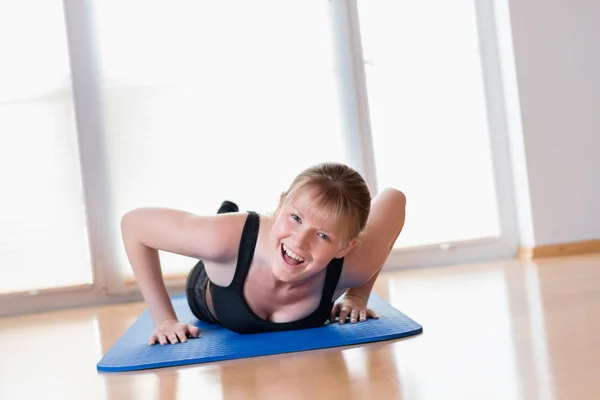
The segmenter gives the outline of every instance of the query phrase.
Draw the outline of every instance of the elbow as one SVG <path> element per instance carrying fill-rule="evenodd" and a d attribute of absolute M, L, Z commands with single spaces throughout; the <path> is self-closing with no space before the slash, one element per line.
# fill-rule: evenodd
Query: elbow
<path fill-rule="evenodd" d="M 121 221 L 120 225 L 121 229 L 121 233 L 124 239 L 127 236 L 131 235 L 131 233 L 135 231 L 135 228 L 138 224 L 139 219 L 142 212 L 143 214 L 143 209 L 134 209 L 127 212 L 121 217 Z"/>
<path fill-rule="evenodd" d="M 394 208 L 399 208 L 404 209 L 406 205 L 406 195 L 401 191 L 397 189 L 389 187 L 391 188 L 386 188 L 382 190 L 382 194 L 389 202 L 395 206 Z"/>
<path fill-rule="evenodd" d="M 134 210 L 126 212 L 121 218 L 121 222 L 120 225 L 122 233 L 126 232 L 131 227 L 132 223 L 135 218 L 135 210 Z"/>
<path fill-rule="evenodd" d="M 387 214 L 389 218 L 393 220 L 397 226 L 398 230 L 396 234 L 396 239 L 400 234 L 404 226 L 406 217 L 406 198 L 405 194 L 401 191 L 393 188 L 386 188 L 384 191 L 384 197 L 385 197 L 387 206 L 386 207 L 389 211 Z"/>

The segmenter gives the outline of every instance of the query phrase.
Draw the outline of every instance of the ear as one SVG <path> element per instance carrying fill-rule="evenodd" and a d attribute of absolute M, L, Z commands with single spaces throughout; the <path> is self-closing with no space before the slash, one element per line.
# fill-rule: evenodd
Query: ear
<path fill-rule="evenodd" d="M 335 257 L 336 258 L 340 258 L 344 257 L 358 244 L 359 240 L 358 238 L 353 238 L 343 249 L 339 250 Z"/>

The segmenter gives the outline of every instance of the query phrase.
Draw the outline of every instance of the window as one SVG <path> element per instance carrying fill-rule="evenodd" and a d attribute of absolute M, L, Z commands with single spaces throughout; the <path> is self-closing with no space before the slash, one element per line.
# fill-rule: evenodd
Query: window
<path fill-rule="evenodd" d="M 327 160 L 347 162 L 363 173 L 372 189 L 394 186 L 406 192 L 409 201 L 407 225 L 389 261 L 392 267 L 463 261 L 476 254 L 479 259 L 511 255 L 511 217 L 506 189 L 496 184 L 499 173 L 504 173 L 503 155 L 490 131 L 502 116 L 493 105 L 502 103 L 502 96 L 485 85 L 491 78 L 499 80 L 481 48 L 494 52 L 495 40 L 481 37 L 482 28 L 493 30 L 493 22 L 481 19 L 471 3 L 371 1 L 311 0 L 295 3 L 272 0 L 226 2 L 182 0 L 161 1 L 119 0 L 65 1 L 17 0 L 0 3 L 0 50 L 4 56 L 0 69 L 0 177 L 4 193 L 0 209 L 1 313 L 96 302 L 132 296 L 125 282 L 133 278 L 118 229 L 122 214 L 137 207 L 156 206 L 178 208 L 201 214 L 215 213 L 223 200 L 234 200 L 242 209 L 269 213 L 294 176 L 308 165 Z M 186 274 L 195 260 L 161 252 L 165 276 Z M 439 244 L 462 246 L 459 252 L 440 254 Z M 64 296 L 47 297 L 42 289 L 54 289 Z"/>
<path fill-rule="evenodd" d="M 0 50 L 2 54 L 0 70 L 0 180 L 2 187 L 0 214 L 0 271 L 3 277 L 0 281 L 0 293 L 29 291 L 93 283 L 87 241 L 85 212 L 68 56 L 62 3 L 58 1 L 21 0 L 10 2 L 0 2 Z"/>
<path fill-rule="evenodd" d="M 374 1 L 363 0 L 358 2 L 366 75 L 378 185 L 403 188 L 408 198 L 406 227 L 395 247 L 412 247 L 501 236 L 484 83 L 474 1 L 452 2 L 433 0 L 424 2 Z"/>
<path fill-rule="evenodd" d="M 280 194 L 300 170 L 311 164 L 327 160 L 349 161 L 344 150 L 327 1 L 283 2 L 276 0 L 253 2 L 178 1 L 154 2 L 135 0 L 98 0 L 93 3 L 101 67 L 100 82 L 110 169 L 110 183 L 114 202 L 112 219 L 118 221 L 125 211 L 142 206 L 167 206 L 204 214 L 215 213 L 223 199 L 234 200 L 242 209 L 268 212 L 274 210 Z M 189 271 L 193 261 L 173 254 L 160 253 L 166 274 Z M 121 249 L 119 266 L 123 275 L 132 275 L 125 253 Z M 122 249 L 121 238 L 115 235 L 115 247 Z M 135 19 L 135 30 L 130 28 Z"/>

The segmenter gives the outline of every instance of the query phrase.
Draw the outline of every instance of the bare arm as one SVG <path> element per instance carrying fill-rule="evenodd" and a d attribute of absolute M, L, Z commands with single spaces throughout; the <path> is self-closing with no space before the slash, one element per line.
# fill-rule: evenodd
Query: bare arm
<path fill-rule="evenodd" d="M 349 252 L 345 260 L 347 268 L 342 279 L 342 286 L 349 288 L 344 297 L 344 301 L 332 310 L 332 318 L 339 313 L 340 321 L 344 320 L 349 313 L 352 321 L 356 323 L 357 319 L 364 320 L 369 315 L 366 309 L 366 304 L 375 283 L 394 245 L 404 226 L 405 218 L 406 197 L 403 193 L 395 189 L 384 189 L 373 199 L 371 211 L 362 242 Z M 371 317 L 376 315 L 371 311 Z"/>
<path fill-rule="evenodd" d="M 148 306 L 155 328 L 168 321 L 176 321 L 177 318 L 163 280 L 158 251 L 160 250 L 196 258 L 217 262 L 230 260 L 237 256 L 236 241 L 230 238 L 240 235 L 244 220 L 235 214 L 202 217 L 178 210 L 159 208 L 141 208 L 129 212 L 122 218 L 121 227 L 124 246 L 140 290 Z"/>
<path fill-rule="evenodd" d="M 404 226 L 405 220 L 406 197 L 401 191 L 389 188 L 380 192 L 373 200 L 370 215 L 361 242 L 351 250 L 345 259 L 345 263 L 348 267 L 346 276 L 349 288 L 356 288 L 368 284 L 381 270 Z"/>
<path fill-rule="evenodd" d="M 357 298 L 361 300 L 366 304 L 368 300 L 373 287 L 380 273 L 381 269 L 379 269 L 369 280 L 360 286 L 355 287 L 351 288 L 346 292 L 345 297 L 353 297 Z"/>

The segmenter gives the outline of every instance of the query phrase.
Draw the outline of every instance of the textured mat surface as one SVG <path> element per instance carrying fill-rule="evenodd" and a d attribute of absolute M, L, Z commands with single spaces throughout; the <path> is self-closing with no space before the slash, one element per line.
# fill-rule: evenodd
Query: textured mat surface
<path fill-rule="evenodd" d="M 180 320 L 199 326 L 202 331 L 200 337 L 181 344 L 163 346 L 159 345 L 149 346 L 148 340 L 153 331 L 152 321 L 147 309 L 97 364 L 97 370 L 111 372 L 128 371 L 218 361 L 311 350 L 395 339 L 415 335 L 422 332 L 423 327 L 373 293 L 368 304 L 380 317 L 376 320 L 370 319 L 364 322 L 353 324 L 348 323 L 341 325 L 337 323 L 327 324 L 322 327 L 304 330 L 243 335 L 232 332 L 215 325 L 207 324 L 197 320 L 190 311 L 184 296 L 173 297 L 173 304 Z"/>

